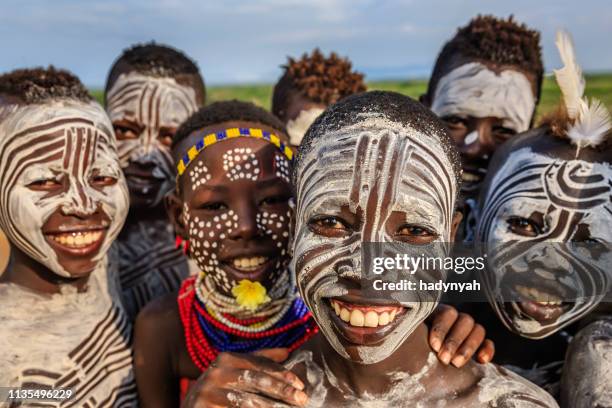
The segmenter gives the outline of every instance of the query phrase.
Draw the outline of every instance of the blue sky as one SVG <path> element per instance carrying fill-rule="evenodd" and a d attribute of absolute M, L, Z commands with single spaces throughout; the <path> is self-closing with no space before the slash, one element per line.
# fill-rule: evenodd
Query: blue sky
<path fill-rule="evenodd" d="M 516 19 L 541 30 L 547 71 L 560 65 L 553 42 L 555 30 L 562 27 L 568 29 L 574 37 L 580 62 L 587 71 L 612 71 L 612 4 L 607 0 L 562 1 L 558 0 L 403 0 L 230 0 L 220 1 L 198 0 L 0 0 L 0 49 L 4 51 L 0 63 L 0 72 L 20 67 L 51 64 L 72 70 L 89 86 L 101 86 L 114 59 L 130 44 L 152 40 L 172 45 L 185 51 L 197 61 L 208 84 L 259 82 L 275 82 L 287 55 L 298 55 L 317 46 L 326 51 L 334 50 L 351 58 L 355 66 L 371 79 L 426 77 L 441 46 L 457 29 L 477 13 L 489 13 L 499 16 L 515 15 Z"/>

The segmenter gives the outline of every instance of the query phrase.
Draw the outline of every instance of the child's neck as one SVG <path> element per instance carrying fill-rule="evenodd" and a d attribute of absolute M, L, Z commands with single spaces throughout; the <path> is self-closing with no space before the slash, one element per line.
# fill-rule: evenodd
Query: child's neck
<path fill-rule="evenodd" d="M 74 287 L 79 291 L 84 291 L 90 275 L 77 278 L 66 278 L 58 275 L 46 267 L 30 257 L 13 245 L 11 245 L 11 258 L 8 266 L 6 270 L 0 277 L 0 282 L 16 284 L 38 293 L 51 294 L 60 293 L 61 286 L 69 285 Z"/>
<path fill-rule="evenodd" d="M 427 327 L 421 323 L 410 336 L 395 352 L 386 359 L 380 362 L 372 364 L 360 364 L 339 355 L 332 347 L 323 336 L 321 336 L 322 356 L 332 375 L 336 377 L 339 383 L 351 389 L 354 395 L 379 395 L 387 391 L 397 377 L 397 373 L 405 373 L 413 375 L 421 371 L 427 362 L 430 350 L 427 340 Z"/>
<path fill-rule="evenodd" d="M 168 216 L 162 203 L 154 207 L 134 208 L 130 207 L 126 221 L 126 225 L 131 225 L 151 221 L 158 221 L 163 220 L 169 223 Z"/>

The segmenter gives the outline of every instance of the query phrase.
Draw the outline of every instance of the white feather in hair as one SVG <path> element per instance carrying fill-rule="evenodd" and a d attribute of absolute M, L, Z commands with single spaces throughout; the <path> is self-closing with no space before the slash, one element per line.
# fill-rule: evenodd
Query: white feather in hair
<path fill-rule="evenodd" d="M 578 149 L 589 146 L 595 146 L 601 143 L 609 133 L 612 128 L 612 120 L 609 112 L 601 102 L 593 98 L 589 101 L 584 95 L 585 83 L 581 68 L 576 61 L 574 47 L 571 37 L 567 32 L 561 30 L 557 32 L 556 42 L 564 67 L 558 70 L 554 70 L 556 80 L 561 90 L 569 118 L 574 122 L 567 130 L 568 137 Z"/>

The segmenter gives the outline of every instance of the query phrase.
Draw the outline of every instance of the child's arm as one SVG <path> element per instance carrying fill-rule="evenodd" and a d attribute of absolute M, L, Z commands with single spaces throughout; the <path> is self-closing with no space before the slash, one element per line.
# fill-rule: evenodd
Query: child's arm
<path fill-rule="evenodd" d="M 172 301 L 176 304 L 175 295 L 165 303 L 165 298 L 154 301 L 146 306 L 139 314 L 136 320 L 134 332 L 134 368 L 141 407 L 177 407 L 179 403 L 179 379 L 175 369 L 178 365 L 173 354 L 169 334 L 181 329 L 179 320 L 178 325 L 172 324 L 171 311 L 162 309 L 171 309 L 168 302 Z"/>

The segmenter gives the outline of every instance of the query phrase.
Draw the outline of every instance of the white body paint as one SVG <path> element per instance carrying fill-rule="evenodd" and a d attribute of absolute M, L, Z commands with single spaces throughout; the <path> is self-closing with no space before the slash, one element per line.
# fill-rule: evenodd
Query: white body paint
<path fill-rule="evenodd" d="M 500 253 L 488 260 L 490 269 L 485 278 L 487 291 L 496 312 L 506 326 L 530 338 L 546 337 L 588 313 L 609 290 L 612 283 L 610 271 L 603 268 L 597 273 L 592 270 L 579 276 L 562 272 L 571 270 L 569 260 L 578 265 L 582 263 L 593 267 L 612 264 L 612 255 L 606 252 L 596 264 L 588 253 L 541 254 L 537 251 L 553 249 L 551 242 L 573 242 L 577 227 L 567 220 L 579 219 L 579 223 L 587 227 L 592 238 L 601 242 L 612 242 L 612 165 L 608 163 L 591 163 L 580 160 L 565 161 L 534 152 L 526 147 L 513 152 L 505 163 L 496 173 L 492 181 L 484 203 L 478 228 L 478 240 L 484 242 L 491 248 L 500 249 Z M 497 299 L 502 290 L 506 264 L 510 264 L 517 276 L 521 273 L 539 274 L 550 281 L 557 281 L 560 288 L 576 292 L 576 298 L 580 299 L 581 294 L 589 300 L 575 302 L 573 307 L 555 321 L 545 324 L 533 319 L 508 316 Z M 508 218 L 516 216 L 528 219 L 534 212 L 543 214 L 546 228 L 542 234 L 532 238 L 513 233 L 508 226 Z M 532 241 L 534 245 L 531 250 L 508 256 L 514 245 Z M 534 269 L 529 264 L 538 257 L 547 261 L 546 270 Z M 596 297 L 584 288 L 597 288 Z M 572 191 L 581 191 L 583 196 L 568 195 Z M 496 259 L 503 259 L 503 264 L 496 264 Z M 592 179 L 588 182 L 580 181 L 588 178 Z"/>
<path fill-rule="evenodd" d="M 453 167 L 435 136 L 421 133 L 393 122 L 379 114 L 362 114 L 363 120 L 355 125 L 326 135 L 323 142 L 316 144 L 300 161 L 297 181 L 296 230 L 291 268 L 296 273 L 301 294 L 312 311 L 324 335 L 337 352 L 345 358 L 350 358 L 334 331 L 327 309 L 325 298 L 342 296 L 347 290 L 338 284 L 339 276 L 362 277 L 361 248 L 363 242 L 385 242 L 388 249 L 394 239 L 384 229 L 391 212 L 402 212 L 406 223 L 425 225 L 438 235 L 436 242 L 449 242 L 451 238 L 451 226 L 456 194 L 456 185 Z M 435 309 L 438 299 L 427 299 L 430 301 L 402 303 L 409 308 L 396 330 L 387 336 L 380 346 L 357 348 L 363 363 L 370 364 L 383 360 L 393 353 L 413 331 Z M 328 238 L 315 234 L 308 226 L 309 220 L 319 216 L 336 216 L 344 204 L 354 213 L 358 208 L 363 211 L 362 220 L 373 219 L 372 223 L 363 221 L 361 230 L 346 238 Z M 337 270 L 334 265 L 340 260 L 344 266 Z M 321 246 L 333 246 L 321 251 Z M 309 277 L 318 268 L 315 277 Z M 317 257 L 310 254 L 320 253 Z"/>
<path fill-rule="evenodd" d="M 462 117 L 468 116 L 504 118 L 503 126 L 514 130 L 518 133 L 526 131 L 529 127 L 535 107 L 535 99 L 530 82 L 524 74 L 510 69 L 504 70 L 498 74 L 479 62 L 470 62 L 456 68 L 441 78 L 437 84 L 431 108 L 439 117 L 454 115 Z"/>
<path fill-rule="evenodd" d="M 324 359 L 322 367 L 314 360 L 312 352 L 302 350 L 297 352 L 283 365 L 290 370 L 300 366 L 307 372 L 305 380 L 310 397 L 306 408 L 319 408 L 331 406 L 327 398 L 331 391 L 343 394 L 344 400 L 339 404 L 335 402 L 334 407 L 383 408 L 436 408 L 467 407 L 471 408 L 482 407 L 515 407 L 520 408 L 553 407 L 558 406 L 551 396 L 516 374 L 491 364 L 477 364 L 472 362 L 465 368 L 473 371 L 483 378 L 476 384 L 477 393 L 454 397 L 441 400 L 439 395 L 428 393 L 424 380 L 432 374 L 432 370 L 438 363 L 436 355 L 430 352 L 426 363 L 419 372 L 412 375 L 404 372 L 389 372 L 393 384 L 387 392 L 381 395 L 353 395 L 346 392 L 348 384 L 341 384 Z"/>
<path fill-rule="evenodd" d="M 174 185 L 175 170 L 169 147 L 161 143 L 159 133 L 161 128 L 177 128 L 198 109 L 195 90 L 188 86 L 177 83 L 174 78 L 149 76 L 136 72 L 129 72 L 120 75 L 108 92 L 107 101 L 107 110 L 111 121 L 127 120 L 137 123 L 144 124 L 145 128 L 139 138 L 135 139 L 117 141 L 120 161 L 123 168 L 127 167 L 130 162 L 151 163 L 157 165 L 152 173 L 155 177 L 166 181 L 153 205 L 159 204 L 164 196 Z"/>
<path fill-rule="evenodd" d="M 608 315 L 607 319 L 593 322 L 578 333 L 573 340 L 568 351 L 563 373 L 562 385 L 562 402 L 564 406 L 576 408 L 605 407 L 612 406 L 612 321 Z"/>
<path fill-rule="evenodd" d="M 86 291 L 78 293 L 74 287 L 66 286 L 61 288 L 61 293 L 50 295 L 37 294 L 14 284 L 0 284 L 0 359 L 0 384 L 5 387 L 20 387 L 34 389 L 43 387 L 72 389 L 75 397 L 69 402 L 75 406 L 119 406 L 124 407 L 137 406 L 136 386 L 133 375 L 130 344 L 131 326 L 122 308 L 114 299 L 118 299 L 116 283 L 116 270 L 108 271 L 105 258 L 91 275 Z M 49 403 L 49 407 L 67 406 L 59 403 Z"/>
<path fill-rule="evenodd" d="M 294 146 L 299 146 L 309 127 L 324 110 L 320 108 L 310 108 L 312 109 L 302 110 L 295 119 L 289 120 L 286 125 L 288 134 L 290 138 L 290 144 Z"/>
<path fill-rule="evenodd" d="M 100 208 L 107 214 L 111 221 L 103 244 L 93 261 L 100 263 L 120 230 L 127 214 L 128 204 L 128 194 L 124 178 L 119 166 L 112 127 L 103 109 L 95 102 L 87 103 L 68 100 L 62 100 L 43 105 L 7 106 L 0 109 L 0 226 L 12 242 L 24 252 L 57 274 L 66 277 L 71 276 L 59 263 L 55 252 L 47 242 L 41 230 L 49 216 L 59 207 L 67 214 L 91 214 Z M 68 180 L 69 188 L 67 192 L 49 197 L 47 192 L 30 190 L 27 186 L 31 183 L 43 179 L 53 179 L 61 176 Z M 94 172 L 102 176 L 108 176 L 119 180 L 116 184 L 99 189 L 93 187 L 89 179 Z"/>

